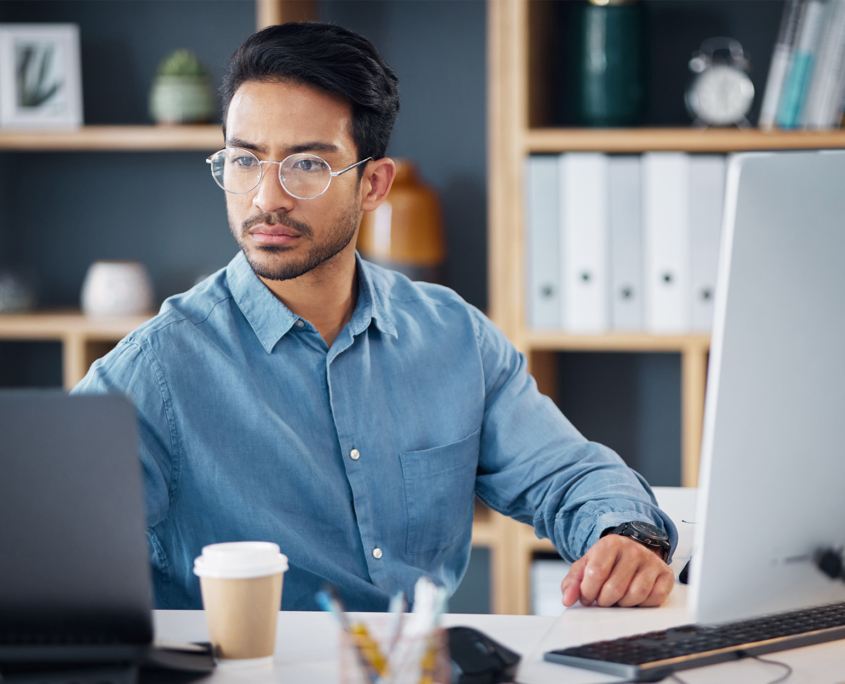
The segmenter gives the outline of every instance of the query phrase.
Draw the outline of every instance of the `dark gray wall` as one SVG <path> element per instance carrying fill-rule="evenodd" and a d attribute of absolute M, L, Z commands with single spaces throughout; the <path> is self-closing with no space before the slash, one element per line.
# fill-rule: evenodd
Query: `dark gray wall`
<path fill-rule="evenodd" d="M 321 19 L 355 30 L 371 40 L 398 74 L 402 101 L 399 115 L 388 152 L 390 156 L 408 158 L 416 162 L 423 177 L 439 191 L 443 205 L 448 247 L 447 284 L 469 301 L 482 309 L 486 307 L 486 165 L 485 4 L 480 0 L 462 0 L 447 2 L 440 0 L 324 0 L 321 4 Z"/>

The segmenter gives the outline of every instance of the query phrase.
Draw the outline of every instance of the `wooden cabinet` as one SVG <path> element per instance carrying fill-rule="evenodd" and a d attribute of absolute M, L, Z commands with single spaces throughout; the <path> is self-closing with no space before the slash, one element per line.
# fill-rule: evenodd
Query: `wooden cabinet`
<path fill-rule="evenodd" d="M 700 335 L 660 336 L 641 334 L 614 334 L 586 336 L 531 331 L 526 324 L 525 265 L 525 235 L 522 174 L 527 154 L 577 151 L 624 153 L 667 151 L 725 153 L 750 150 L 845 148 L 845 132 L 764 132 L 754 129 L 643 128 L 635 129 L 575 129 L 549 128 L 549 103 L 553 98 L 550 75 L 555 26 L 550 14 L 554 3 L 528 0 L 488 0 L 488 201 L 489 315 L 525 356 L 541 390 L 555 399 L 557 352 L 571 351 L 671 352 L 681 354 L 682 485 L 696 487 L 703 414 L 709 337 Z M 496 579 L 497 608 L 508 613 L 527 613 L 529 609 L 529 568 L 534 551 L 553 550 L 548 541 L 536 539 L 531 528 L 506 520 L 501 537 L 509 540 L 504 576 Z"/>

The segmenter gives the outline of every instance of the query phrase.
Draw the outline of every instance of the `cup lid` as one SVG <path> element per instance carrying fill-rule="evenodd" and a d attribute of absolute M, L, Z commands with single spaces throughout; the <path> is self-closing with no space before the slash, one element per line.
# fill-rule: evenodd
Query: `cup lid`
<path fill-rule="evenodd" d="M 194 572 L 197 576 L 224 579 L 246 579 L 282 573 L 288 571 L 288 558 L 280 552 L 280 545 L 269 542 L 229 542 L 209 545 L 204 547 L 200 556 L 195 559 Z"/>

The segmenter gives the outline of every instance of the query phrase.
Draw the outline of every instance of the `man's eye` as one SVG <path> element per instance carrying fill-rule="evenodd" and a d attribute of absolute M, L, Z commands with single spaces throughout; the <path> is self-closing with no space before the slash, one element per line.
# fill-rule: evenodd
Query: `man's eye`
<path fill-rule="evenodd" d="M 325 165 L 318 160 L 310 159 L 302 159 L 295 162 L 294 168 L 298 171 L 313 173 L 322 171 L 325 169 Z"/>
<path fill-rule="evenodd" d="M 255 159 L 251 157 L 245 156 L 240 156 L 232 158 L 232 164 L 239 167 L 246 168 L 250 168 L 256 165 L 257 163 Z"/>

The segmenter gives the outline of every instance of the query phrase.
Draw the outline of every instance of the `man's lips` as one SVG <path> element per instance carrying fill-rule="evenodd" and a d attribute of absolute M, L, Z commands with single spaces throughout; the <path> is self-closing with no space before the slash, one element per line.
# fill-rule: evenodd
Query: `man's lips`
<path fill-rule="evenodd" d="M 301 238 L 301 234 L 295 229 L 282 225 L 259 224 L 249 229 L 248 232 L 253 241 L 259 244 L 274 245 L 287 245 L 296 241 Z"/>

